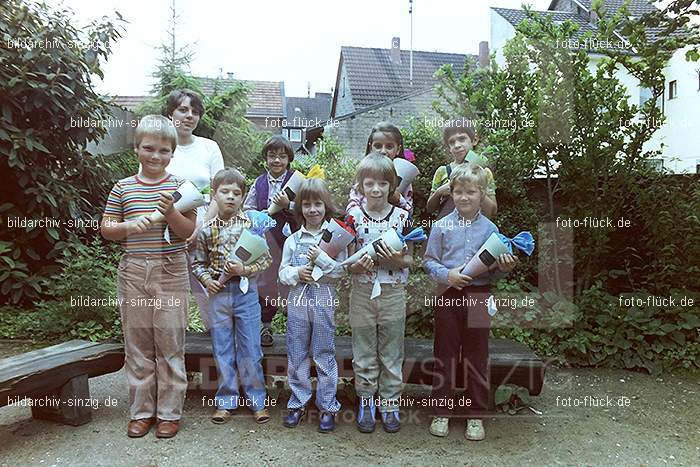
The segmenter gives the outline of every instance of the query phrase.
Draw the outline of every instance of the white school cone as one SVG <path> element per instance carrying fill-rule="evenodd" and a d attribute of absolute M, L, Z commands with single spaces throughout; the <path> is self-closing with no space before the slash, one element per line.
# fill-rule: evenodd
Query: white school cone
<path fill-rule="evenodd" d="M 244 265 L 248 265 L 254 262 L 268 250 L 268 246 L 265 238 L 253 234 L 248 230 L 243 230 L 233 249 L 229 255 L 226 261 L 238 261 Z M 249 281 L 247 277 L 241 277 L 239 284 L 240 288 L 243 293 L 247 293 L 249 285 Z M 220 281 L 221 285 L 230 279 L 231 275 L 224 273 Z"/>
<path fill-rule="evenodd" d="M 403 193 L 412 182 L 419 174 L 419 169 L 412 163 L 404 159 L 398 157 L 392 160 L 399 180 L 397 190 L 399 193 Z"/>
<path fill-rule="evenodd" d="M 487 272 L 489 268 L 496 260 L 501 255 L 509 252 L 508 247 L 499 237 L 497 233 L 494 232 L 479 249 L 477 252 L 465 266 L 460 273 L 474 278 Z"/>
<path fill-rule="evenodd" d="M 354 240 L 354 235 L 338 223 L 335 219 L 331 219 L 322 233 L 322 238 L 318 248 L 327 253 L 330 258 L 336 258 L 340 252 L 348 246 Z M 318 281 L 324 274 L 323 270 L 317 265 L 315 265 L 311 274 L 314 281 Z"/>
<path fill-rule="evenodd" d="M 173 206 L 177 211 L 181 212 L 196 208 L 205 204 L 204 196 L 193 183 L 188 180 L 179 187 L 173 194 L 175 201 Z M 156 210 L 148 216 L 152 222 L 161 222 L 166 218 L 157 210 Z"/>
<path fill-rule="evenodd" d="M 341 264 L 344 266 L 348 266 L 353 264 L 359 260 L 364 254 L 368 254 L 374 259 L 377 255 L 376 245 L 382 241 L 394 249 L 399 251 L 403 249 L 403 243 L 394 229 L 390 229 L 384 233 L 381 237 L 368 244 L 348 258 Z"/>
<path fill-rule="evenodd" d="M 404 245 L 397 233 L 394 229 L 390 229 L 383 234 L 380 238 L 366 245 L 342 263 L 343 266 L 345 266 L 353 264 L 366 254 L 367 254 L 374 259 L 377 255 L 377 243 L 382 242 L 396 250 L 402 250 Z M 378 278 L 374 282 L 370 299 L 374 299 L 381 294 L 381 285 Z"/>
<path fill-rule="evenodd" d="M 281 191 L 285 192 L 289 198 L 290 202 L 293 201 L 300 188 L 306 177 L 299 171 L 295 171 L 288 181 L 283 187 Z M 280 205 L 272 203 L 268 209 L 268 214 L 271 216 L 279 212 L 283 209 Z"/>

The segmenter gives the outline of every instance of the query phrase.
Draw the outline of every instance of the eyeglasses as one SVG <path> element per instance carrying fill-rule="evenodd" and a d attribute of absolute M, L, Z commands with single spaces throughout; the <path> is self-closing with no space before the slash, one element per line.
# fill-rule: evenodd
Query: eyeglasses
<path fill-rule="evenodd" d="M 281 161 L 283 160 L 287 160 L 289 156 L 285 153 L 281 154 L 274 154 L 268 153 L 266 157 L 267 157 L 268 160 L 274 160 L 276 159 Z"/>

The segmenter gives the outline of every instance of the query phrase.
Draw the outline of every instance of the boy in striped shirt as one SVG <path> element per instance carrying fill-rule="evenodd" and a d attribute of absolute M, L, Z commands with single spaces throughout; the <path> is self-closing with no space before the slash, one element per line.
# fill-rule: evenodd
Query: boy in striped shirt
<path fill-rule="evenodd" d="M 184 349 L 189 289 L 185 242 L 195 228 L 195 210 L 181 213 L 174 209 L 173 194 L 184 181 L 170 174 L 166 170 L 176 146 L 177 132 L 171 121 L 159 115 L 149 115 L 142 118 L 135 132 L 135 148 L 141 167 L 139 174 L 117 181 L 108 197 L 101 226 L 101 234 L 108 240 L 120 241 L 126 251 L 118 267 L 118 294 L 125 345 L 125 370 L 129 391 L 130 421 L 126 430 L 129 437 L 142 437 L 157 423 L 156 436 L 163 438 L 174 437 L 178 431 L 187 385 L 184 356 Z M 152 222 L 148 216 L 157 209 L 165 216 L 165 222 Z M 163 238 L 166 226 L 170 231 L 170 243 Z"/>

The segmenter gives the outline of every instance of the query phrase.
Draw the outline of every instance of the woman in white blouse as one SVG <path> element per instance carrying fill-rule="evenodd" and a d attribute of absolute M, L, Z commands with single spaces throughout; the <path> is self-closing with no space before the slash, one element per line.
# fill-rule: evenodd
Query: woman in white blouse
<path fill-rule="evenodd" d="M 166 169 L 169 173 L 191 181 L 200 189 L 208 185 L 215 174 L 224 167 L 223 157 L 217 142 L 193 134 L 204 112 L 204 108 L 201 97 L 194 91 L 187 89 L 181 89 L 170 92 L 166 106 L 166 114 L 172 121 L 177 131 L 177 146 L 170 163 Z M 199 308 L 200 315 L 206 328 L 210 329 L 207 317 L 207 292 L 192 273 L 190 268 L 190 286 Z M 206 221 L 216 216 L 217 210 L 216 202 L 197 209 L 197 227 L 188 241 L 190 251 L 194 244 L 199 227 Z"/>

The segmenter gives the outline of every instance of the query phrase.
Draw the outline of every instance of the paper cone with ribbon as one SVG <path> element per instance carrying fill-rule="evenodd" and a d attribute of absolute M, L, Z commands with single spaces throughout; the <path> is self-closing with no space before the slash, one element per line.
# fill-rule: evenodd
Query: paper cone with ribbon
<path fill-rule="evenodd" d="M 393 160 L 393 162 L 398 179 L 398 184 L 397 191 L 402 194 L 412 182 L 419 174 L 419 169 L 413 164 L 407 160 L 398 157 Z"/>
<path fill-rule="evenodd" d="M 522 251 L 529 256 L 534 250 L 535 245 L 534 240 L 530 232 L 521 232 L 511 239 L 499 233 L 494 232 L 479 249 L 462 270 L 461 273 L 474 278 L 487 272 L 492 265 L 496 262 L 497 258 L 503 254 L 513 252 L 513 246 Z"/>
<path fill-rule="evenodd" d="M 191 181 L 187 180 L 173 193 L 174 203 L 174 207 L 177 211 L 182 212 L 202 206 L 205 204 L 205 200 L 204 196 Z M 152 222 L 162 222 L 166 217 L 156 209 L 148 216 Z"/>
<path fill-rule="evenodd" d="M 401 234 L 394 229 L 391 229 L 385 232 L 376 240 L 366 245 L 342 263 L 343 266 L 352 265 L 366 254 L 373 258 L 376 258 L 378 245 L 382 242 L 395 250 L 402 250 L 407 241 L 422 241 L 427 239 L 426 235 L 421 227 L 417 227 L 406 235 Z M 377 278 L 375 280 L 370 298 L 375 298 L 381 294 L 381 285 Z"/>
<path fill-rule="evenodd" d="M 227 261 L 234 262 L 238 262 L 244 265 L 248 265 L 254 262 L 269 250 L 264 234 L 276 225 L 276 221 L 263 212 L 251 210 L 245 212 L 252 224 L 249 229 L 243 230 L 236 243 L 227 256 Z M 240 288 L 243 293 L 247 292 L 249 284 L 248 277 L 240 277 Z M 222 284 L 229 280 L 231 275 L 224 273 L 220 281 Z"/>
<path fill-rule="evenodd" d="M 336 258 L 355 238 L 355 233 L 349 225 L 335 219 L 331 219 L 322 233 L 322 238 L 318 247 L 332 258 Z M 315 265 L 311 275 L 315 282 L 322 277 L 324 273 L 322 269 L 317 265 Z"/>
<path fill-rule="evenodd" d="M 301 186 L 306 178 L 318 178 L 325 179 L 325 174 L 320 165 L 316 164 L 310 170 L 308 176 L 306 176 L 299 171 L 295 171 L 285 185 L 283 186 L 281 191 L 285 193 L 290 201 L 293 202 Z M 274 202 L 268 209 L 269 215 L 273 215 L 281 211 L 283 208 Z"/>

